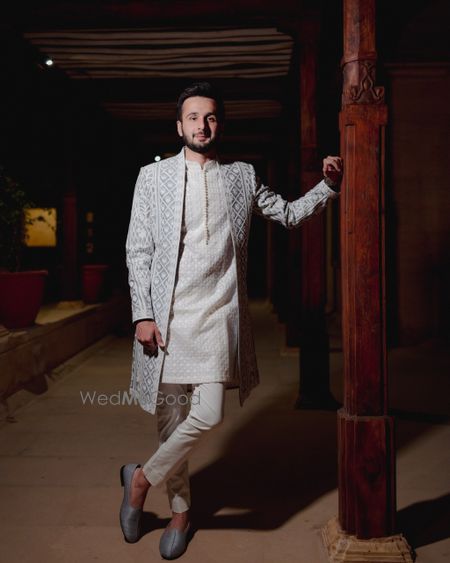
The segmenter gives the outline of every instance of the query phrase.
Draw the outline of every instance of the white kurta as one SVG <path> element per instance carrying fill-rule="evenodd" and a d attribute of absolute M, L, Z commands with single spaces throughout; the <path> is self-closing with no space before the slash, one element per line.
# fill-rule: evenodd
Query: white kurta
<path fill-rule="evenodd" d="M 218 161 L 208 161 L 203 168 L 197 162 L 186 160 L 186 188 L 178 267 L 166 341 L 166 353 L 163 364 L 161 382 L 166 383 L 188 383 L 225 382 L 238 385 L 236 369 L 238 328 L 238 304 L 236 267 L 225 196 L 220 179 Z"/>

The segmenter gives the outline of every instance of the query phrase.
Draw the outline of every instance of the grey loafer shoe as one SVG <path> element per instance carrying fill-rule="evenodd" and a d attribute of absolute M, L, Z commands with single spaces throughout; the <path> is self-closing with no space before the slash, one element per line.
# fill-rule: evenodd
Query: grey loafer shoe
<path fill-rule="evenodd" d="M 159 545 L 160 554 L 165 559 L 175 559 L 181 556 L 186 550 L 188 541 L 188 537 L 191 529 L 191 525 L 189 522 L 187 529 L 183 531 L 173 528 L 166 528 L 161 537 Z"/>
<path fill-rule="evenodd" d="M 120 474 L 121 484 L 124 488 L 124 495 L 120 510 L 120 523 L 124 538 L 129 543 L 135 543 L 141 538 L 141 528 L 142 508 L 133 508 L 130 504 L 131 481 L 136 468 L 142 467 L 138 464 L 128 464 L 121 467 Z"/>

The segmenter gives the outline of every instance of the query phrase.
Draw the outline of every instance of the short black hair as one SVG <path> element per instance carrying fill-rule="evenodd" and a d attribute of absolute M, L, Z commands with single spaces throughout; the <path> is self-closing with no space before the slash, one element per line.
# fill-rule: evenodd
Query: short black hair
<path fill-rule="evenodd" d="M 197 96 L 209 98 L 215 100 L 217 107 L 217 117 L 220 122 L 223 122 L 225 118 L 225 111 L 223 98 L 217 87 L 208 82 L 195 82 L 186 87 L 180 95 L 177 104 L 177 120 L 181 121 L 182 117 L 182 107 L 185 100 L 191 97 Z"/>

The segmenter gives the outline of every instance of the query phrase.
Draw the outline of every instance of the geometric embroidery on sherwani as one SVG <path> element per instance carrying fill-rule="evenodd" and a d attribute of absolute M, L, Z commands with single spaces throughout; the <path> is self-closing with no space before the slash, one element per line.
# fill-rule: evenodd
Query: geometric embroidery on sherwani
<path fill-rule="evenodd" d="M 169 313 L 175 280 L 181 225 L 184 188 L 184 175 L 182 171 L 184 167 L 184 159 L 175 157 L 150 165 L 155 171 L 154 182 L 149 188 L 154 191 L 159 213 L 158 226 L 159 235 L 157 256 L 154 257 L 154 266 L 152 271 L 151 290 L 155 320 L 165 342 L 166 339 Z M 138 399 L 142 407 L 150 412 L 155 413 L 159 386 L 160 375 L 165 352 L 159 350 L 157 357 L 145 354 L 141 344 L 140 348 L 136 346 L 137 364 L 141 373 L 135 376 L 135 380 L 139 384 L 131 386 L 132 392 Z"/>
<path fill-rule="evenodd" d="M 180 240 L 185 187 L 185 161 L 183 148 L 178 155 L 141 168 L 136 186 L 126 247 L 130 289 L 134 320 L 154 316 L 164 340 L 166 337 L 177 268 Z M 239 341 L 238 348 L 240 388 L 239 395 L 241 406 L 259 380 L 248 303 L 246 282 L 247 248 L 252 210 L 289 228 L 296 227 L 324 208 L 328 200 L 339 195 L 322 182 L 296 201 L 289 203 L 257 180 L 253 166 L 246 163 L 237 162 L 219 167 L 227 203 L 236 262 L 239 309 Z M 136 397 L 144 410 L 155 414 L 164 354 L 160 349 L 156 357 L 144 353 L 143 346 L 134 339 L 132 374 L 130 388 L 132 396 Z"/>
<path fill-rule="evenodd" d="M 178 185 L 177 161 L 172 158 L 156 164 L 157 171 L 156 186 L 158 187 L 157 194 L 161 218 L 160 225 L 159 254 L 160 258 L 155 266 L 154 275 L 154 285 L 152 289 L 159 304 L 158 308 L 159 314 L 157 321 L 164 339 L 167 323 L 164 313 L 167 309 L 171 297 L 170 292 L 171 283 L 176 265 L 177 243 L 178 211 L 180 207 L 178 200 L 182 198 L 182 186 Z"/>
<path fill-rule="evenodd" d="M 154 249 L 154 243 L 151 232 L 145 228 L 142 222 L 136 219 L 139 217 L 144 217 L 149 221 L 150 207 L 150 203 L 146 187 L 146 172 L 141 168 L 136 184 L 133 200 L 133 206 L 132 219 L 130 226 L 126 243 L 127 253 L 127 265 L 129 269 L 130 294 L 134 313 L 140 317 L 152 316 L 152 307 L 150 293 L 150 280 L 148 275 Z"/>
<path fill-rule="evenodd" d="M 126 242 L 127 260 L 127 265 L 129 269 L 129 277 L 133 319 L 150 318 L 154 316 L 150 291 L 150 272 L 155 249 L 153 231 L 147 227 L 151 222 L 154 201 L 152 192 L 149 188 L 153 183 L 153 168 L 145 167 L 140 170 L 135 189 L 130 225 Z M 142 346 L 134 338 L 133 345 L 133 357 L 130 390 L 132 395 L 142 399 L 142 406 L 147 409 L 151 406 L 148 402 L 153 387 L 152 376 L 153 371 L 145 360 Z"/>
<path fill-rule="evenodd" d="M 250 393 L 251 389 L 259 383 L 259 378 L 253 340 L 253 335 L 249 313 L 246 281 L 247 277 L 247 249 L 253 201 L 252 168 L 249 164 L 238 162 L 223 166 L 224 183 L 229 194 L 230 216 L 236 238 L 236 261 L 238 276 L 238 296 L 240 305 L 239 328 L 239 370 L 241 375 L 240 394 L 240 402 L 243 403 Z"/>
<path fill-rule="evenodd" d="M 259 378 L 256 360 L 250 316 L 248 309 L 247 284 L 247 247 L 253 202 L 253 166 L 242 162 L 236 162 L 223 166 L 224 182 L 228 189 L 230 197 L 230 215 L 236 238 L 236 264 L 238 272 L 238 294 L 240 306 L 239 325 L 239 369 L 241 376 L 239 394 L 241 404 L 248 396 L 252 388 L 259 384 Z"/>

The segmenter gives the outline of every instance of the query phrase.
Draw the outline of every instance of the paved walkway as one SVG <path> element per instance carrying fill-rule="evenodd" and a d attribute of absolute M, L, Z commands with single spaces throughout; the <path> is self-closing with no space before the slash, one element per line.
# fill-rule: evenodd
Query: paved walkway
<path fill-rule="evenodd" d="M 155 418 L 134 405 L 118 404 L 128 387 L 132 339 L 108 337 L 61 368 L 59 381 L 14 414 L 16 421 L 0 427 L 0 561 L 6 563 L 159 562 L 158 540 L 170 514 L 164 487 L 151 489 L 146 505 L 147 521 L 152 530 L 137 544 L 124 543 L 117 519 L 122 495 L 118 470 L 123 463 L 147 460 L 157 445 Z M 284 334 L 266 305 L 252 306 L 262 382 L 241 409 L 235 389 L 227 393 L 225 422 L 206 436 L 191 457 L 192 493 L 197 531 L 182 561 L 186 563 L 318 563 L 324 561 L 319 533 L 322 526 L 337 513 L 336 470 L 336 413 L 293 410 L 297 389 L 297 356 L 294 352 L 281 353 Z M 403 528 L 423 563 L 442 563 L 450 560 L 449 520 L 450 508 L 450 427 L 444 414 L 449 398 L 448 357 L 437 354 L 442 371 L 426 369 L 428 354 L 423 349 L 413 358 L 403 350 L 391 355 L 394 407 L 412 410 L 404 394 L 405 385 L 414 391 L 415 410 L 422 410 L 424 415 L 403 414 L 398 421 L 398 505 Z M 341 399 L 341 353 L 332 353 L 332 387 L 337 399 Z"/>

